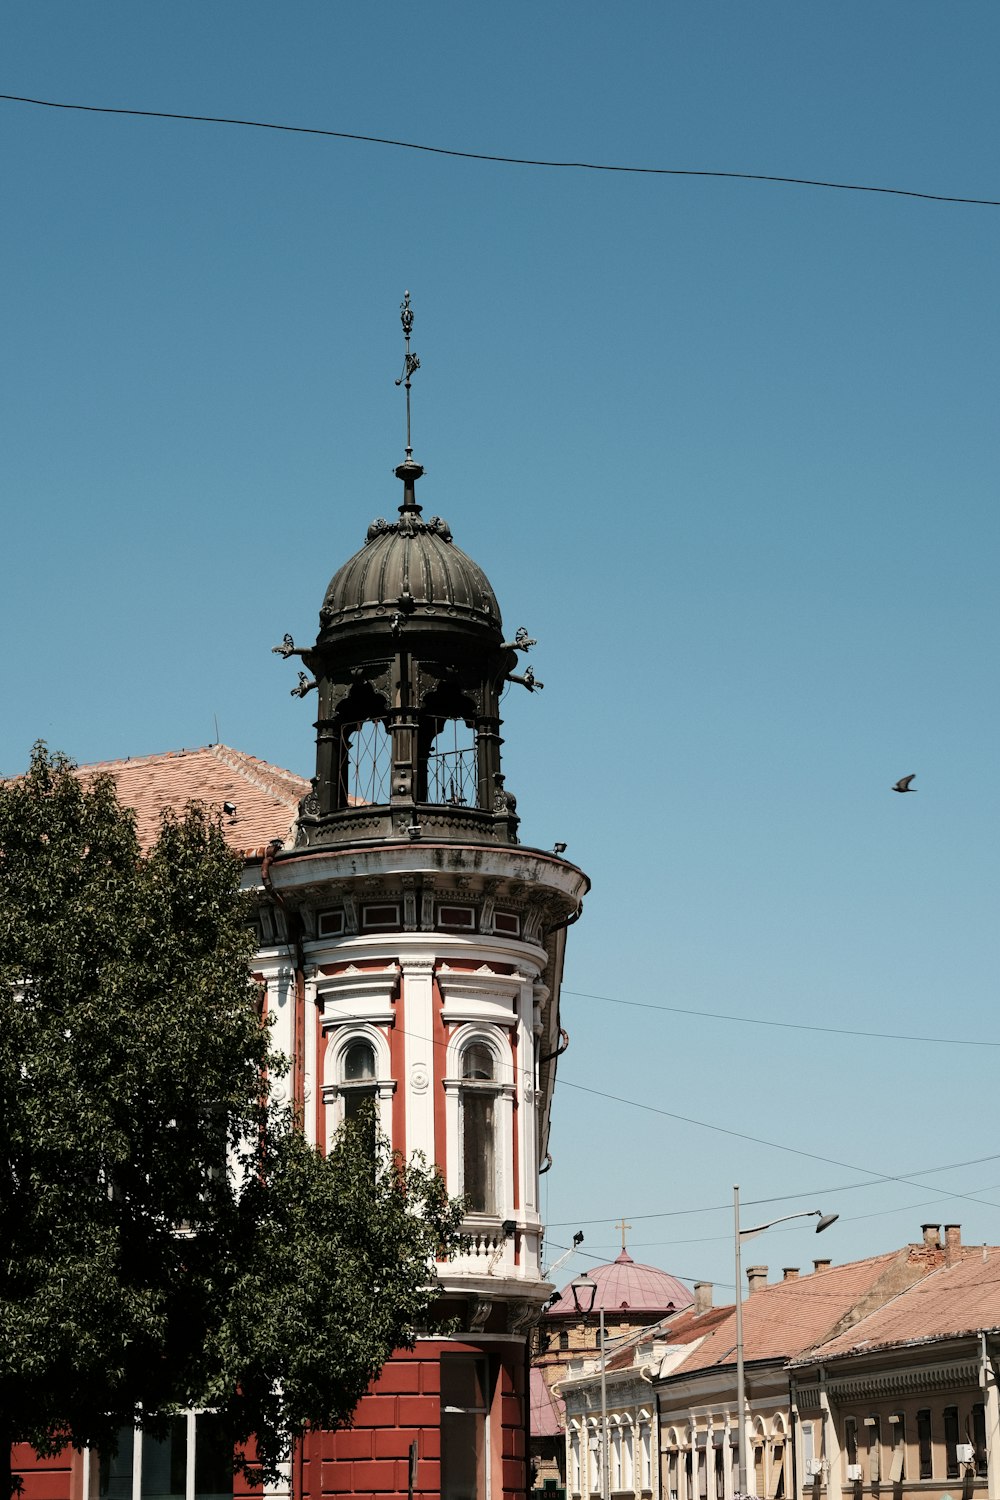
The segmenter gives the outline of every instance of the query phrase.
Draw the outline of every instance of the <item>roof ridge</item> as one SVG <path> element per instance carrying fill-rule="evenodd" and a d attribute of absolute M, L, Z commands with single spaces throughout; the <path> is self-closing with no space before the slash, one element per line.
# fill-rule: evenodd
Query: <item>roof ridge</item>
<path fill-rule="evenodd" d="M 247 781 L 263 790 L 273 792 L 278 785 L 295 794 L 300 786 L 309 784 L 308 779 L 230 746 L 216 744 L 206 748 L 221 762 L 242 776 Z"/>

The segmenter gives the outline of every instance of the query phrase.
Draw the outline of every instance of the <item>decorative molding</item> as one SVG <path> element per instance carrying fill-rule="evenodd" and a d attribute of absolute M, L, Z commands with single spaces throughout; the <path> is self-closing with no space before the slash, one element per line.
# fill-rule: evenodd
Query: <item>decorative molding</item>
<path fill-rule="evenodd" d="M 353 963 L 337 974 L 320 976 L 317 980 L 317 1003 L 321 1004 L 324 1010 L 323 1023 L 324 1030 L 350 1022 L 366 1021 L 374 1023 L 392 1024 L 395 1016 L 394 999 L 398 990 L 400 967 L 396 962 L 383 969 L 358 969 Z"/>

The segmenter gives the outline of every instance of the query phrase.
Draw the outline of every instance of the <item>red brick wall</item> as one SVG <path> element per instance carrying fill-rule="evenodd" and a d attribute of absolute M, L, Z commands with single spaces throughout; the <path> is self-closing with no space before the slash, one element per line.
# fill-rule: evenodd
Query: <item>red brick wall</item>
<path fill-rule="evenodd" d="M 522 1496 L 525 1490 L 524 1381 L 523 1347 L 519 1345 L 480 1347 L 471 1342 L 429 1341 L 394 1356 L 357 1407 L 352 1428 L 338 1432 L 311 1432 L 302 1443 L 297 1475 L 301 1475 L 301 1490 L 293 1500 L 326 1500 L 335 1495 L 371 1500 L 376 1496 L 407 1495 L 410 1443 L 416 1438 L 419 1452 L 414 1496 L 436 1497 L 440 1490 L 440 1357 L 441 1351 L 487 1353 L 499 1364 L 492 1414 L 492 1463 L 494 1495 Z"/>
<path fill-rule="evenodd" d="M 13 1452 L 13 1470 L 23 1478 L 22 1500 L 78 1500 L 82 1493 L 82 1475 L 83 1456 L 70 1448 L 51 1458 L 39 1458 L 27 1444 L 15 1445 Z"/>

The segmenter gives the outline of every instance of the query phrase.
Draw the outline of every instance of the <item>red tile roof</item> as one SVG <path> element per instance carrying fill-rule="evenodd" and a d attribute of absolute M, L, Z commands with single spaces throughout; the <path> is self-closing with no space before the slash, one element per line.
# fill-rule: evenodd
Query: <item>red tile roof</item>
<path fill-rule="evenodd" d="M 846 1331 L 818 1347 L 813 1353 L 824 1358 L 882 1347 L 976 1333 L 980 1329 L 1000 1328 L 1000 1247 L 964 1247 L 960 1259 L 935 1270 Z"/>
<path fill-rule="evenodd" d="M 762 1287 L 753 1292 L 743 1303 L 744 1356 L 747 1361 L 787 1359 L 797 1355 L 833 1331 L 840 1320 L 871 1290 L 880 1276 L 903 1257 L 904 1264 L 907 1251 L 896 1251 Z M 735 1363 L 736 1337 L 736 1310 L 732 1308 L 690 1355 L 671 1371 L 671 1377 Z"/>
<path fill-rule="evenodd" d="M 113 776 L 120 801 L 134 811 L 141 845 L 148 848 L 157 836 L 162 811 L 169 808 L 179 812 L 192 800 L 219 810 L 227 800 L 236 806 L 235 816 L 223 818 L 222 827 L 227 842 L 235 851 L 248 856 L 260 855 L 271 839 L 289 840 L 301 798 L 309 791 L 310 783 L 299 776 L 227 746 L 218 744 L 196 749 L 174 751 L 146 757 L 99 763 L 80 767 L 78 774 L 85 778 L 101 772 Z"/>
<path fill-rule="evenodd" d="M 530 1371 L 530 1433 L 532 1437 L 550 1437 L 562 1435 L 565 1427 L 564 1404 L 552 1395 L 540 1368 L 532 1367 Z"/>

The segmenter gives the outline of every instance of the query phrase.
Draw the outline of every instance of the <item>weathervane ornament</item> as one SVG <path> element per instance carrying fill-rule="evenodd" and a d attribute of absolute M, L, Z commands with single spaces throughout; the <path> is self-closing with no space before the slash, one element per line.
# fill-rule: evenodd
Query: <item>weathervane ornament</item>
<path fill-rule="evenodd" d="M 410 393 L 412 376 L 420 367 L 420 360 L 410 349 L 410 338 L 413 321 L 413 312 L 410 305 L 410 292 L 406 289 L 401 307 L 401 320 L 405 341 L 405 350 L 403 372 L 395 382 L 396 386 L 404 385 L 406 393 L 406 462 L 412 461 Z"/>

